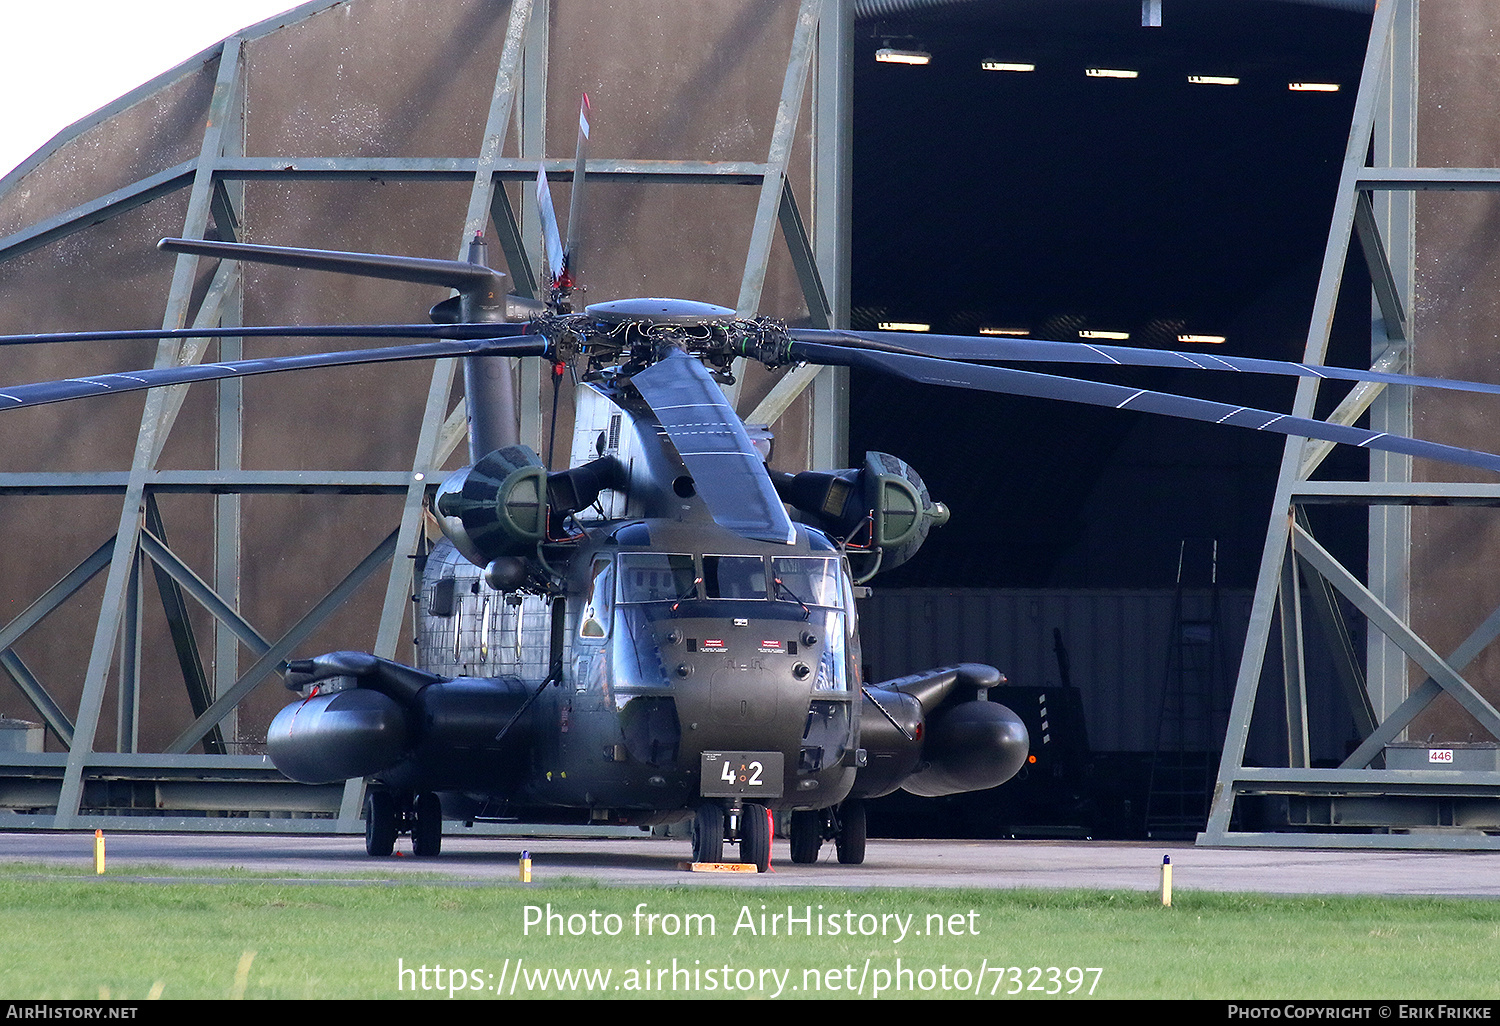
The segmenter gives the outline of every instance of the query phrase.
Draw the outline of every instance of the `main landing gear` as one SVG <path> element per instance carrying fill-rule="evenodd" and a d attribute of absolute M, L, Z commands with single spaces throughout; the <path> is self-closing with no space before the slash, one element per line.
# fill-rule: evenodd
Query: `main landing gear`
<path fill-rule="evenodd" d="M 725 808 L 712 802 L 704 802 L 696 808 L 691 830 L 694 862 L 721 862 L 725 841 L 738 842 L 740 862 L 755 865 L 758 872 L 766 872 L 770 865 L 772 836 L 771 816 L 765 806 L 746 802 L 739 810 Z M 834 840 L 839 863 L 847 865 L 862 864 L 865 856 L 867 829 L 866 807 L 862 800 L 850 800 L 832 809 L 793 812 L 790 821 L 791 858 L 795 864 L 816 863 L 825 840 Z"/>
<path fill-rule="evenodd" d="M 425 792 L 414 795 L 373 788 L 367 793 L 364 809 L 367 855 L 374 857 L 387 857 L 393 853 L 395 842 L 400 833 L 410 833 L 413 841 L 413 853 L 418 856 L 436 856 L 440 853 L 442 834 L 442 811 L 440 801 L 435 793 Z"/>
<path fill-rule="evenodd" d="M 802 864 L 816 863 L 824 840 L 834 840 L 839 863 L 849 865 L 863 864 L 865 854 L 867 830 L 866 810 L 863 801 L 855 799 L 830 809 L 793 812 L 790 825 L 791 855 L 793 863 Z"/>

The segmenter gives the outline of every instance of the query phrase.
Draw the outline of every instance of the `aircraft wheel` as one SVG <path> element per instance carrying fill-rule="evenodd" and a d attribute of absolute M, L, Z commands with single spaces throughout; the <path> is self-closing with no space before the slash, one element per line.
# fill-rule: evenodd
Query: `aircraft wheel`
<path fill-rule="evenodd" d="M 825 813 L 821 811 L 800 811 L 792 813 L 790 828 L 791 858 L 794 863 L 803 864 L 815 863 L 818 859 L 823 840 Z"/>
<path fill-rule="evenodd" d="M 836 844 L 838 860 L 841 864 L 858 865 L 864 861 L 867 835 L 867 821 L 865 803 L 859 799 L 843 803 L 838 809 L 838 829 L 836 837 Z"/>
<path fill-rule="evenodd" d="M 413 853 L 418 856 L 436 856 L 440 852 L 442 836 L 442 809 L 437 795 L 431 792 L 423 792 L 417 796 L 414 810 L 415 816 L 412 830 L 413 846 Z"/>
<path fill-rule="evenodd" d="M 740 832 L 740 862 L 754 864 L 759 872 L 767 872 L 770 866 L 772 831 L 768 810 L 762 805 L 748 803 L 742 808 Z"/>
<path fill-rule="evenodd" d="M 692 826 L 693 862 L 721 862 L 723 858 L 724 830 L 724 813 L 721 807 L 712 803 L 704 803 L 697 807 Z"/>
<path fill-rule="evenodd" d="M 366 828 L 366 850 L 370 857 L 386 857 L 392 854 L 397 834 L 396 809 L 394 797 L 390 792 L 382 790 L 370 790 L 367 794 L 364 809 Z"/>

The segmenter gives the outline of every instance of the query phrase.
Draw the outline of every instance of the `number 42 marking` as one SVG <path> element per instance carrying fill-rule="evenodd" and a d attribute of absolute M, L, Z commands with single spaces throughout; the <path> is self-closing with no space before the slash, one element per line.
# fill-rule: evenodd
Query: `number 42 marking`
<path fill-rule="evenodd" d="M 743 781 L 750 786 L 760 786 L 763 769 L 762 763 L 758 761 L 753 761 L 746 765 L 742 764 L 738 769 L 745 770 L 747 774 Z M 721 779 L 726 782 L 732 784 L 737 781 L 737 770 L 727 759 L 723 765 Z"/>

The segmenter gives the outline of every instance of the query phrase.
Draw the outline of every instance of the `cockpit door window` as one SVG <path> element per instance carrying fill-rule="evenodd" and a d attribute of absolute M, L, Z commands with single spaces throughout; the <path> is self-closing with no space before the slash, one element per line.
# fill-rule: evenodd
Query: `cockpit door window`
<path fill-rule="evenodd" d="M 596 557 L 590 568 L 590 587 L 586 605 L 580 618 L 579 639 L 597 641 L 607 637 L 612 613 L 614 586 L 613 561 L 607 557 Z"/>

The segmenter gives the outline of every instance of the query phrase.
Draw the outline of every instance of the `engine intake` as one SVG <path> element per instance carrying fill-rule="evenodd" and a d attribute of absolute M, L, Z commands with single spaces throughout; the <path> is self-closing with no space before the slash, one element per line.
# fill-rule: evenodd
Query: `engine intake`
<path fill-rule="evenodd" d="M 532 556 L 546 535 L 546 470 L 533 450 L 525 446 L 514 446 L 493 451 L 474 464 L 450 475 L 439 488 L 434 506 L 444 533 L 465 557 L 480 567 L 500 558 Z"/>
<path fill-rule="evenodd" d="M 914 469 L 894 455 L 868 451 L 863 467 L 832 471 L 771 475 L 779 496 L 827 534 L 854 547 L 866 546 L 876 558 L 860 577 L 865 581 L 879 569 L 891 569 L 907 561 L 919 550 L 931 528 L 948 522 L 949 510 L 931 499 L 924 482 Z"/>

